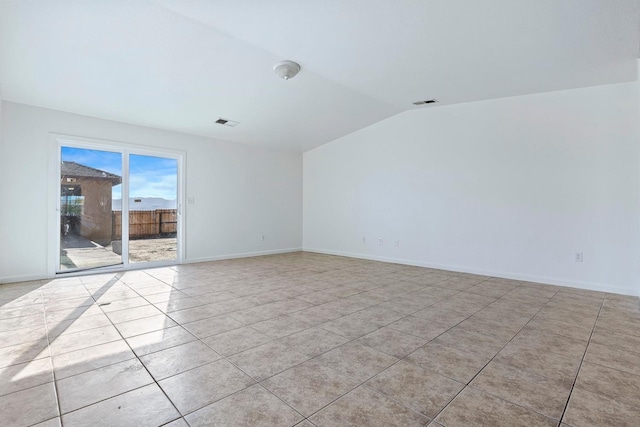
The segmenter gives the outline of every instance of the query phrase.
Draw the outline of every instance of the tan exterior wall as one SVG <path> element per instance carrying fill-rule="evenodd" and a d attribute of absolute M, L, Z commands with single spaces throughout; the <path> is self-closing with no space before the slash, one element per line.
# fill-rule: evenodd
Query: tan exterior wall
<path fill-rule="evenodd" d="M 75 185 L 79 185 L 81 189 L 81 193 L 84 198 L 84 203 L 80 220 L 80 235 L 86 238 L 104 246 L 111 242 L 112 230 L 112 184 L 110 180 L 106 180 L 85 178 L 77 178 Z"/>

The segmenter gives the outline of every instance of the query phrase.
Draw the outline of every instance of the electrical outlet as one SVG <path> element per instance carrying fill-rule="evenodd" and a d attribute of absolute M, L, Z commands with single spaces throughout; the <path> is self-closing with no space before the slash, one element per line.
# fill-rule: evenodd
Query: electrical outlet
<path fill-rule="evenodd" d="M 362 238 L 362 243 L 365 244 L 366 242 L 366 238 L 364 235 Z"/>
<path fill-rule="evenodd" d="M 575 262 L 583 262 L 583 253 L 581 252 L 576 252 L 575 255 Z"/>
<path fill-rule="evenodd" d="M 194 205 L 195 203 L 195 197 L 193 196 L 188 196 L 187 199 L 187 203 L 190 205 Z"/>
<path fill-rule="evenodd" d="M 380 238 L 378 239 L 379 245 L 383 245 L 383 238 Z"/>
<path fill-rule="evenodd" d="M 261 235 L 261 241 L 264 241 L 265 239 L 265 235 Z"/>
<path fill-rule="evenodd" d="M 398 240 L 395 241 L 395 246 L 398 247 L 400 246 L 400 241 Z"/>

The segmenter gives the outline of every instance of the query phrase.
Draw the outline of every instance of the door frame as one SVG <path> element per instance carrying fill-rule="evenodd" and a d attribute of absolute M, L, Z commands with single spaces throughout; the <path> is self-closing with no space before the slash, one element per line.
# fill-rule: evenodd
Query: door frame
<path fill-rule="evenodd" d="M 186 152 L 182 151 L 120 142 L 116 141 L 74 136 L 54 133 L 49 133 L 49 174 L 47 221 L 48 242 L 47 255 L 47 271 L 49 277 L 84 275 L 92 273 L 111 272 L 176 265 L 183 263 L 185 258 L 185 235 L 184 212 Z M 129 180 L 123 178 L 129 176 L 129 154 L 170 158 L 177 160 L 177 251 L 175 260 L 129 263 L 128 257 L 129 225 L 127 216 L 122 214 L 122 263 L 116 265 L 86 269 L 60 270 L 60 187 L 60 172 L 61 150 L 63 146 L 121 153 L 122 157 L 122 212 L 128 212 L 129 204 L 128 196 L 129 190 Z"/>

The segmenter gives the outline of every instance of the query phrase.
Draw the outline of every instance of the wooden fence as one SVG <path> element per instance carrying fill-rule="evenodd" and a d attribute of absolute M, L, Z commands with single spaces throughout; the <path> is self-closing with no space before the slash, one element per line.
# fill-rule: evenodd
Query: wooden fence
<path fill-rule="evenodd" d="M 138 238 L 159 237 L 177 233 L 177 213 L 176 209 L 157 209 L 152 211 L 129 211 L 129 237 L 133 239 Z M 121 230 L 122 223 L 121 219 L 122 215 L 122 211 L 112 211 L 112 234 L 114 240 L 118 240 L 121 235 Z"/>

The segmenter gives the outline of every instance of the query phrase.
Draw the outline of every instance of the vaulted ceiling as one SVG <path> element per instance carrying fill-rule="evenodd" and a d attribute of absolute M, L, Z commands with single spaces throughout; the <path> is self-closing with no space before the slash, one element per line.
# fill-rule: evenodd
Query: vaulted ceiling
<path fill-rule="evenodd" d="M 640 36 L 640 0 L 147 0 L 0 0 L 0 89 L 4 100 L 242 143 L 300 151 L 307 150 L 411 108 L 441 108 L 449 104 L 635 80 Z M 275 63 L 288 58 L 303 66 L 299 75 L 288 82 L 277 78 L 271 69 Z M 241 122 L 232 128 L 213 123 L 220 117 Z M 414 101 L 435 98 L 440 103 L 416 107 Z"/>

